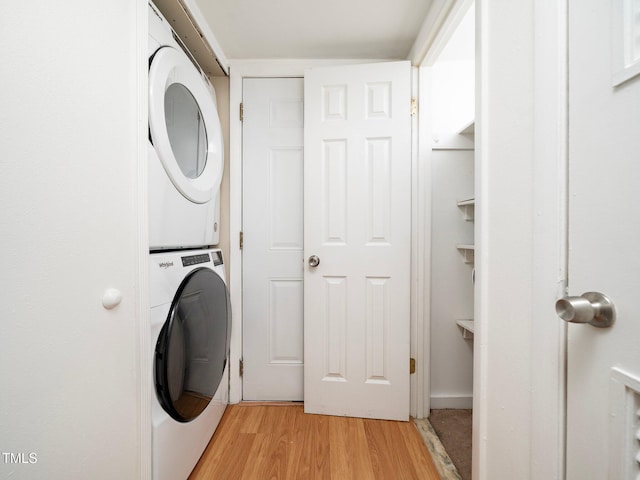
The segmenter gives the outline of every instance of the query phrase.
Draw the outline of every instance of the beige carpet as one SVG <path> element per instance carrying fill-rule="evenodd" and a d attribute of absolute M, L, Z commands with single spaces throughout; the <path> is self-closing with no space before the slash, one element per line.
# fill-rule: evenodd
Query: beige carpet
<path fill-rule="evenodd" d="M 471 462 L 472 440 L 472 411 L 459 409 L 442 409 L 440 410 L 432 410 L 429 421 L 462 480 L 471 480 Z"/>

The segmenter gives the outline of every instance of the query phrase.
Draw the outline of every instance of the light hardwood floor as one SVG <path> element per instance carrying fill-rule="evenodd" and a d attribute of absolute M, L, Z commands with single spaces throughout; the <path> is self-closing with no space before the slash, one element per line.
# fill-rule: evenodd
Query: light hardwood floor
<path fill-rule="evenodd" d="M 304 414 L 302 405 L 267 405 L 239 404 L 228 407 L 215 434 L 188 480 L 212 479 L 221 480 L 300 480 L 313 479 L 396 480 L 407 479 L 436 480 L 440 478 L 428 452 L 413 422 L 399 422 Z"/>

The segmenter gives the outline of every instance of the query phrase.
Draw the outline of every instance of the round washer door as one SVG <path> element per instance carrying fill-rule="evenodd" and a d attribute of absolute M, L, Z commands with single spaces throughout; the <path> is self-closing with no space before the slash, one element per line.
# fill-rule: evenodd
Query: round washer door
<path fill-rule="evenodd" d="M 230 321 L 230 307 L 227 287 L 221 277 L 209 268 L 198 268 L 189 273 L 178 288 L 165 323 L 156 344 L 154 364 L 156 393 L 160 403 L 166 412 L 177 421 L 186 422 L 193 420 L 205 409 L 213 397 L 221 381 L 229 353 Z"/>
<path fill-rule="evenodd" d="M 212 89 L 184 53 L 170 47 L 163 47 L 156 52 L 151 61 L 149 72 L 149 125 L 151 140 L 162 164 L 173 185 L 188 200 L 195 203 L 205 203 L 211 200 L 220 185 L 224 169 L 222 132 Z"/>

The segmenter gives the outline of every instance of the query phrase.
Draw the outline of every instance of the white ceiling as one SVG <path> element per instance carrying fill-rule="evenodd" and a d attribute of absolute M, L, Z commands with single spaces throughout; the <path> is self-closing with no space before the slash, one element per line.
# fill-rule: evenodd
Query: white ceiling
<path fill-rule="evenodd" d="M 407 57 L 425 19 L 433 0 L 194 0 L 215 36 L 225 56 L 229 59 L 300 58 L 403 59 Z"/>

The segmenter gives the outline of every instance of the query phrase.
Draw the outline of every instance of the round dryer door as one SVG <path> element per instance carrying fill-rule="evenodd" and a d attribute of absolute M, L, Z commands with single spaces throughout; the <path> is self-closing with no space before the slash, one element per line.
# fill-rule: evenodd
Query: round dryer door
<path fill-rule="evenodd" d="M 190 201 L 196 203 L 205 203 L 211 200 L 219 188 L 224 168 L 222 132 L 216 106 L 214 90 L 183 52 L 170 47 L 163 47 L 157 51 L 152 58 L 149 73 L 149 125 L 151 140 L 161 162 L 173 185 Z"/>
<path fill-rule="evenodd" d="M 208 268 L 199 268 L 189 273 L 182 282 L 174 298 L 166 321 L 159 336 L 156 346 L 154 363 L 156 392 L 160 403 L 167 413 L 177 421 L 186 422 L 193 420 L 205 409 L 213 397 L 221 381 L 229 353 L 230 321 L 230 311 L 228 291 L 224 282 L 214 271 Z"/>

